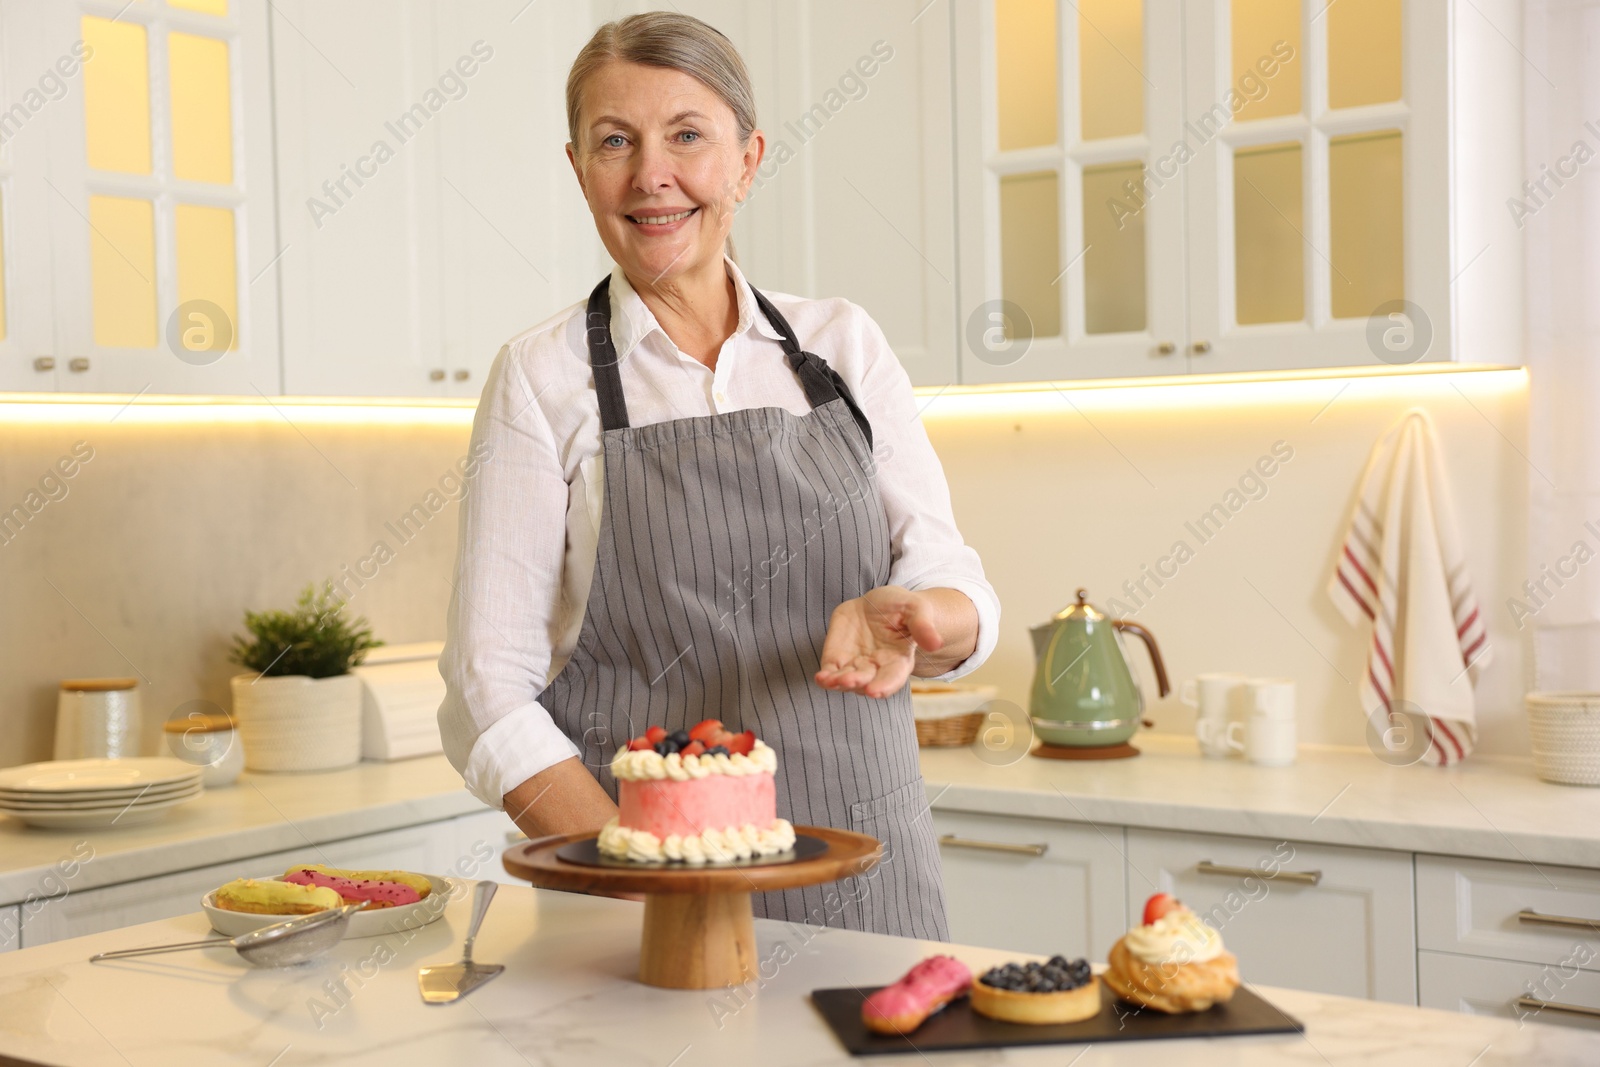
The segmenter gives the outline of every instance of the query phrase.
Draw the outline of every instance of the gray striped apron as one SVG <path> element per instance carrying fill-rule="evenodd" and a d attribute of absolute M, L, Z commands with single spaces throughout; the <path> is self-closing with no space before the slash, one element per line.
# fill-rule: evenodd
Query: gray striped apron
<path fill-rule="evenodd" d="M 784 317 L 753 287 L 756 302 L 777 331 L 813 410 L 802 417 L 772 406 L 630 427 L 611 331 L 609 277 L 588 298 L 587 345 L 602 421 L 604 500 L 594 573 L 583 622 L 571 659 L 538 697 L 614 800 L 617 787 L 607 768 L 616 749 L 651 725 L 684 730 L 703 718 L 720 718 L 731 731 L 751 730 L 777 752 L 777 813 L 797 825 L 823 825 L 871 834 L 885 844 L 879 867 L 842 882 L 752 896 L 756 916 L 947 941 L 948 937 L 939 855 L 922 783 L 909 689 L 882 700 L 822 689 L 814 680 L 830 615 L 838 604 L 888 582 L 891 562 L 890 532 L 874 479 L 870 426 L 841 379 L 820 357 L 802 350 Z"/>

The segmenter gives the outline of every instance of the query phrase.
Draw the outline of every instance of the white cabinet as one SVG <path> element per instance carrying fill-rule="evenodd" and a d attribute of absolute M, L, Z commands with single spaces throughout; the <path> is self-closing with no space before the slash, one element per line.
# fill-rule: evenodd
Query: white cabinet
<path fill-rule="evenodd" d="M 21 947 L 20 931 L 21 923 L 21 904 L 0 908 L 0 952 L 12 951 Z"/>
<path fill-rule="evenodd" d="M 1420 1005 L 1424 1007 L 1586 1029 L 1600 1033 L 1600 973 L 1567 966 L 1468 957 L 1430 951 L 1419 952 Z"/>
<path fill-rule="evenodd" d="M 451 822 L 454 836 L 448 861 L 440 869 L 446 874 L 464 878 L 490 880 L 509 885 L 527 885 L 526 880 L 514 877 L 505 871 L 500 855 L 508 848 L 526 839 L 505 812 L 496 810 L 487 810 L 481 813 L 459 817 Z"/>
<path fill-rule="evenodd" d="M 1600 1030 L 1600 872 L 1576 868 L 1421 855 L 1416 858 L 1417 879 L 1420 1001 L 1421 1005 Z"/>
<path fill-rule="evenodd" d="M 1125 930 L 1125 881 L 1122 827 L 1102 828 L 1053 821 L 944 811 L 932 813 L 939 839 L 952 941 L 1038 954 L 1103 959 L 1113 943 Z"/>
<path fill-rule="evenodd" d="M 939 6 L 920 15 L 896 5 L 820 0 L 805 4 L 774 4 L 759 0 L 692 0 L 673 7 L 710 23 L 729 37 L 747 61 L 758 105 L 758 124 L 766 138 L 766 155 L 733 230 L 738 259 L 752 286 L 809 297 L 844 297 L 864 308 L 877 322 L 914 384 L 940 386 L 955 383 L 957 337 L 950 20 Z"/>
<path fill-rule="evenodd" d="M 21 943 L 24 947 L 198 911 L 200 897 L 219 885 L 240 877 L 276 877 L 292 864 L 314 862 L 342 868 L 411 870 L 465 878 L 501 878 L 499 852 L 504 846 L 503 828 L 494 819 L 505 820 L 503 812 L 488 812 L 330 842 L 306 843 L 303 847 L 106 887 L 74 891 L 20 915 Z M 5 928 L 0 925 L 0 951 L 5 948 Z"/>
<path fill-rule="evenodd" d="M 561 72 L 577 49 L 578 20 L 550 5 L 481 4 L 455 0 L 362 0 L 334 5 L 289 1 L 273 24 L 283 290 L 284 391 L 289 394 L 477 396 L 487 367 L 503 341 L 579 298 L 603 272 L 595 261 L 598 242 L 561 148 L 566 141 Z"/>
<path fill-rule="evenodd" d="M 1268 5 L 1238 0 L 955 0 L 956 151 L 962 320 L 997 315 L 1004 300 L 1006 330 L 964 333 L 960 377 L 966 383 L 1402 365 L 1426 361 L 1520 363 L 1522 343 L 1522 240 L 1505 195 L 1521 187 L 1521 10 L 1514 0 L 1398 0 L 1337 6 L 1318 0 Z"/>
<path fill-rule="evenodd" d="M 1413 878 L 1411 856 L 1405 854 L 1264 839 L 1175 833 L 1132 828 L 1128 829 L 1129 915 L 1139 915 L 1147 896 L 1161 890 L 1179 898 L 1222 933 L 1226 945 L 1239 959 L 1245 981 L 1406 1004 L 1417 1003 Z"/>
<path fill-rule="evenodd" d="M 274 394 L 279 391 L 278 318 L 270 85 L 267 0 L 234 0 L 221 14 L 166 4 L 76 0 L 62 3 L 12 4 L 0 18 L 7 100 L 15 102 L 0 125 L 7 144 L 0 175 L 3 214 L 5 324 L 0 349 L 0 388 L 91 392 Z"/>
<path fill-rule="evenodd" d="M 198 911 L 200 897 L 219 885 L 240 877 L 280 875 L 289 864 L 304 860 L 307 849 L 276 853 L 107 887 L 76 891 L 24 916 L 21 930 L 23 947 L 33 947 L 45 943 Z"/>
<path fill-rule="evenodd" d="M 1600 871 L 1452 857 L 1418 855 L 1416 862 L 1418 909 L 1418 944 L 1423 949 L 1549 964 L 1571 964 L 1576 944 L 1594 942 L 1600 930 Z M 1600 944 L 1595 945 L 1578 965 L 1600 970 Z"/>

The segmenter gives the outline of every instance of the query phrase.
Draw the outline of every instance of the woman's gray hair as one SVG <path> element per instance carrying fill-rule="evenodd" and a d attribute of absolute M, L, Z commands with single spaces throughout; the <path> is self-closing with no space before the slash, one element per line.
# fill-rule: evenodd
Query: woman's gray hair
<path fill-rule="evenodd" d="M 625 17 L 600 26 L 574 59 L 566 84 L 566 109 L 570 140 L 575 154 L 581 159 L 585 147 L 578 134 L 582 87 L 589 76 L 613 59 L 675 70 L 691 76 L 712 90 L 734 112 L 741 146 L 745 145 L 756 126 L 755 98 L 747 68 L 730 39 L 702 20 L 676 12 L 653 11 Z M 728 241 L 729 256 L 734 256 L 731 235 Z"/>
<path fill-rule="evenodd" d="M 732 42 L 718 30 L 699 19 L 676 12 L 653 11 L 629 16 L 600 26 L 575 58 L 566 83 L 566 107 L 570 141 L 581 154 L 578 126 L 582 86 L 589 76 L 609 61 L 619 60 L 675 70 L 687 74 L 707 86 L 732 110 L 737 121 L 740 144 L 745 144 L 757 124 L 754 94 L 746 66 Z"/>

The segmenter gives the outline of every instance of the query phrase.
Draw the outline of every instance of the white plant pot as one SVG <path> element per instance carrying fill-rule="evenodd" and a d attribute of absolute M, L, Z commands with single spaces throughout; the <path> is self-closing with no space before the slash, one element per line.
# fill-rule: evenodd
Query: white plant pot
<path fill-rule="evenodd" d="M 361 745 L 361 692 L 359 679 L 353 673 L 319 679 L 298 675 L 259 678 L 250 673 L 235 675 L 231 680 L 234 712 L 244 752 L 246 768 L 252 771 L 286 772 L 326 770 L 349 766 L 359 762 Z"/>
<path fill-rule="evenodd" d="M 1600 692 L 1532 692 L 1525 695 L 1525 704 L 1529 720 L 1535 774 L 1543 780 L 1558 784 L 1590 786 L 1600 786 Z"/>

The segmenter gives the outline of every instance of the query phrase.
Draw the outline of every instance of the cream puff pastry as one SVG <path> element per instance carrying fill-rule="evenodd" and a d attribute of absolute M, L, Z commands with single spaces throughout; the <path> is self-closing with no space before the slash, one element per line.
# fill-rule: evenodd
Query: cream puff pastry
<path fill-rule="evenodd" d="M 1132 929 L 1112 947 L 1103 980 L 1116 995 L 1130 1002 L 1170 1014 L 1198 1012 L 1229 1000 L 1240 983 L 1236 958 L 1224 948 L 1219 932 L 1204 923 L 1194 912 L 1167 894 L 1158 893 L 1147 901 L 1143 924 Z"/>

